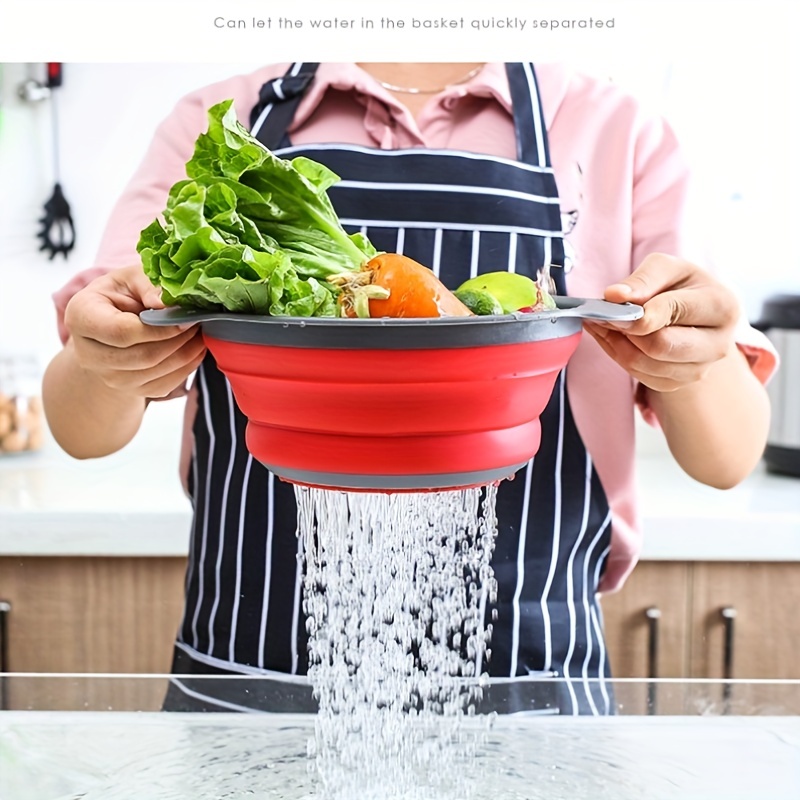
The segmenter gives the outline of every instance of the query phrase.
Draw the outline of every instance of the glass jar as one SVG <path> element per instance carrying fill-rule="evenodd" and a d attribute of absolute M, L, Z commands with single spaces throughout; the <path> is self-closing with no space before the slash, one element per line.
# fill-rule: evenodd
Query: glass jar
<path fill-rule="evenodd" d="M 34 356 L 0 354 L 0 456 L 39 450 L 42 446 L 43 440 L 44 419 L 41 398 L 41 384 L 37 360 Z"/>

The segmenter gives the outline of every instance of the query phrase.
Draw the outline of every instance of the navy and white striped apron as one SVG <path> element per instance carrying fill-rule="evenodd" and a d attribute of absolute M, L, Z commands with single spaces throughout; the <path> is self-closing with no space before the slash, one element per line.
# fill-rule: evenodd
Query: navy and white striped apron
<path fill-rule="evenodd" d="M 328 194 L 348 233 L 363 230 L 378 250 L 401 252 L 432 268 L 451 289 L 476 274 L 506 269 L 535 277 L 542 266 L 550 263 L 557 291 L 565 295 L 564 252 L 559 203 L 533 64 L 507 64 L 517 142 L 518 161 L 471 152 L 426 149 L 382 150 L 344 144 L 292 145 L 286 133 L 299 99 L 314 75 L 317 64 L 294 64 L 284 77 L 265 83 L 251 117 L 252 133 L 282 157 L 305 156 L 323 163 L 343 178 Z M 244 447 L 245 418 L 237 408 L 229 385 L 209 354 L 196 374 L 199 400 L 190 486 L 195 511 L 186 587 L 186 611 L 175 649 L 175 674 L 272 673 L 303 674 L 306 666 L 306 634 L 301 609 L 302 570 L 296 528 L 295 490 L 252 459 Z M 492 565 L 499 585 L 488 673 L 500 677 L 547 675 L 577 679 L 559 683 L 558 709 L 564 713 L 609 713 L 611 699 L 602 679 L 609 675 L 596 590 L 610 543 L 610 515 L 606 497 L 573 421 L 562 372 L 542 417 L 542 438 L 539 453 L 510 481 L 504 481 L 498 490 L 498 533 Z M 181 683 L 187 708 L 204 695 Z M 237 708 L 230 700 L 207 701 L 204 707 Z M 174 696 L 172 707 L 184 707 Z"/>

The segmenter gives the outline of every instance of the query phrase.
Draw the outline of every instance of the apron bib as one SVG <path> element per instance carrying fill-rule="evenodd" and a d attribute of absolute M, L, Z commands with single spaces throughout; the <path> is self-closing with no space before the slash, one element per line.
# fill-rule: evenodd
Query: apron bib
<path fill-rule="evenodd" d="M 347 232 L 364 231 L 378 250 L 403 253 L 432 268 L 449 288 L 486 271 L 510 270 L 535 278 L 539 269 L 549 263 L 558 294 L 566 294 L 563 239 L 559 203 L 533 64 L 507 64 L 519 156 L 517 161 L 477 153 L 419 148 L 389 151 L 344 144 L 292 145 L 286 133 L 302 94 L 313 79 L 317 64 L 294 64 L 284 76 L 265 84 L 251 116 L 251 129 L 260 141 L 285 159 L 302 155 L 325 164 L 343 179 L 327 191 Z M 251 673 L 305 673 L 306 634 L 302 610 L 302 565 L 293 486 L 277 479 L 247 453 L 244 442 L 246 420 L 237 407 L 228 384 L 209 353 L 197 373 L 198 407 L 190 488 L 195 512 L 186 587 L 186 610 L 176 646 L 173 671 L 180 674 Z M 559 684 L 555 704 L 565 713 L 609 713 L 611 703 L 601 614 L 595 593 L 610 544 L 610 513 L 605 494 L 572 418 L 563 371 L 543 414 L 541 446 L 535 457 L 497 492 L 498 535 L 492 563 L 498 586 L 492 635 L 488 674 L 499 677 L 546 676 L 573 679 Z"/>

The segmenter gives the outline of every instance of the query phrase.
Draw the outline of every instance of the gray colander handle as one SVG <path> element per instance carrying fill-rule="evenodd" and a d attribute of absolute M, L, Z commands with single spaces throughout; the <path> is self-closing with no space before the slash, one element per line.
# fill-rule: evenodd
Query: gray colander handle
<path fill-rule="evenodd" d="M 613 303 L 598 299 L 560 296 L 555 298 L 558 306 L 557 310 L 550 313 L 558 317 L 572 317 L 589 320 L 620 322 L 637 320 L 643 316 L 644 310 L 642 306 L 630 303 Z"/>

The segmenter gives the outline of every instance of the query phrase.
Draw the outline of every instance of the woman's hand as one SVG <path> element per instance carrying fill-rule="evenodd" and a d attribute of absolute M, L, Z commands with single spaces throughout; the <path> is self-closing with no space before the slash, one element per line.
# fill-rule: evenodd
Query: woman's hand
<path fill-rule="evenodd" d="M 148 308 L 163 308 L 159 291 L 147 278 L 139 265 L 113 271 L 94 280 L 70 300 L 65 312 L 65 325 L 70 334 L 70 347 L 80 368 L 98 377 L 107 387 L 118 392 L 148 398 L 164 398 L 182 384 L 201 362 L 206 351 L 198 326 L 148 326 L 140 321 L 138 314 Z"/>
<path fill-rule="evenodd" d="M 647 257 L 635 271 L 622 282 L 608 287 L 605 292 L 605 299 L 612 302 L 632 302 L 644 306 L 644 316 L 639 320 L 627 323 L 586 323 L 585 327 L 605 352 L 639 382 L 657 392 L 670 392 L 702 380 L 714 364 L 735 351 L 733 332 L 739 313 L 738 303 L 733 293 L 697 266 L 677 258 L 660 254 L 654 254 Z"/>
<path fill-rule="evenodd" d="M 739 316 L 739 305 L 733 293 L 700 268 L 684 260 L 660 254 L 649 255 L 627 279 L 606 289 L 605 299 L 616 302 L 628 301 L 644 305 L 643 318 L 629 323 L 584 324 L 601 348 L 643 386 L 640 397 L 657 417 L 674 458 L 687 473 L 699 481 L 718 488 L 731 488 L 747 476 L 757 464 L 764 450 L 769 424 L 769 404 L 765 389 L 752 372 L 746 358 L 736 345 L 733 332 Z"/>
<path fill-rule="evenodd" d="M 72 298 L 66 308 L 64 322 L 70 336 L 64 348 L 52 359 L 45 372 L 42 388 L 42 396 L 48 425 L 55 439 L 66 452 L 77 458 L 94 458 L 118 451 L 132 439 L 141 425 L 148 398 L 163 398 L 182 385 L 203 359 L 205 348 L 199 329 L 176 326 L 157 327 L 144 325 L 137 315 L 145 309 L 163 307 L 158 290 L 150 283 L 139 265 L 110 272 L 94 280 Z"/>

